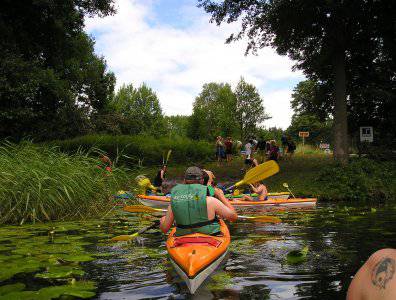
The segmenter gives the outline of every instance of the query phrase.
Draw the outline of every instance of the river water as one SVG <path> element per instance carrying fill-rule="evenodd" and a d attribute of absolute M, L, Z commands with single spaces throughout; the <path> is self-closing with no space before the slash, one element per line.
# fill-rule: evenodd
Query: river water
<path fill-rule="evenodd" d="M 344 299 L 353 275 L 369 256 L 378 249 L 396 246 L 396 232 L 395 227 L 396 207 L 384 206 L 354 206 L 349 203 L 332 205 L 324 203 L 313 210 L 305 211 L 273 212 L 284 221 L 279 224 L 237 222 L 229 226 L 232 239 L 229 255 L 221 267 L 193 296 L 189 295 L 187 288 L 174 271 L 167 257 L 164 236 L 157 230 L 151 230 L 132 242 L 111 244 L 108 238 L 119 234 L 132 233 L 151 223 L 152 216 L 120 214 L 109 219 L 92 222 L 74 222 L 21 226 L 4 226 L 0 228 L 0 299 L 50 299 L 62 294 L 97 299 Z M 288 260 L 288 253 L 303 249 L 305 253 L 298 261 Z"/>

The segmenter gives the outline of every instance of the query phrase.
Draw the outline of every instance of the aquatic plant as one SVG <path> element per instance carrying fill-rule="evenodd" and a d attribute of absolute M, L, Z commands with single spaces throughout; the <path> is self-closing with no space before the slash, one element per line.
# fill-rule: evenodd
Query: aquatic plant
<path fill-rule="evenodd" d="M 83 219 L 100 215 L 112 207 L 111 196 L 119 187 L 128 180 L 124 170 L 115 167 L 111 174 L 104 174 L 103 170 L 97 167 L 98 161 L 90 157 L 88 153 L 80 151 L 72 155 L 61 153 L 57 147 L 38 146 L 27 141 L 17 144 L 4 142 L 0 146 L 0 165 L 2 166 L 0 174 L 0 223 L 23 223 L 27 221 L 41 221 L 63 219 Z"/>

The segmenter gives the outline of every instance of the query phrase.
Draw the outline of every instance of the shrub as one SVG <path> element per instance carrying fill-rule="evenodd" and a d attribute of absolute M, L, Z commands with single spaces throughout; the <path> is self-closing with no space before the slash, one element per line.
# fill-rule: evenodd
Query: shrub
<path fill-rule="evenodd" d="M 325 189 L 326 198 L 337 200 L 341 199 L 346 200 L 387 200 L 395 198 L 395 187 L 396 175 L 395 171 L 396 163 L 389 163 L 380 162 L 364 158 L 358 158 L 350 161 L 348 165 L 344 166 L 337 164 L 324 169 L 319 176 L 318 183 L 322 184 L 323 191 Z"/>
<path fill-rule="evenodd" d="M 214 145 L 204 141 L 194 141 L 187 138 L 178 137 L 170 139 L 166 137 L 160 138 L 144 135 L 131 136 L 127 135 L 119 135 L 115 136 L 109 135 L 87 135 L 68 140 L 54 141 L 50 144 L 59 146 L 61 150 L 70 153 L 75 153 L 81 149 L 87 151 L 93 148 L 97 148 L 105 152 L 112 157 L 119 157 L 118 163 L 134 166 L 140 162 L 145 165 L 158 165 L 162 163 L 164 152 L 172 149 L 170 161 L 176 163 L 180 163 L 184 164 L 194 162 L 196 163 L 209 160 L 214 157 Z"/>
<path fill-rule="evenodd" d="M 47 220 L 70 218 L 83 218 L 88 215 L 92 217 L 99 215 L 112 206 L 110 198 L 114 191 L 128 180 L 124 170 L 115 167 L 111 174 L 106 175 L 103 170 L 97 167 L 98 160 L 88 157 L 87 153 L 80 152 L 72 155 L 63 154 L 55 147 L 33 145 L 31 142 L 23 142 L 18 145 L 6 142 L 0 145 L 0 165 L 2 166 L 0 174 L 0 223 L 22 223 L 26 221 Z"/>

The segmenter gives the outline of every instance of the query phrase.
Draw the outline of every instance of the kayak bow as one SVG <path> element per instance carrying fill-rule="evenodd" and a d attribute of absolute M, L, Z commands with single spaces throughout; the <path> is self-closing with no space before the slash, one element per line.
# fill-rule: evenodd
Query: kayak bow
<path fill-rule="evenodd" d="M 173 235 L 177 229 L 173 228 L 166 242 L 167 249 L 172 263 L 176 271 L 179 275 L 186 283 L 191 294 L 194 294 L 199 287 L 216 269 L 224 259 L 227 253 L 230 242 L 230 235 L 227 227 L 223 220 L 220 220 L 221 235 L 214 236 L 198 233 L 178 237 Z"/>

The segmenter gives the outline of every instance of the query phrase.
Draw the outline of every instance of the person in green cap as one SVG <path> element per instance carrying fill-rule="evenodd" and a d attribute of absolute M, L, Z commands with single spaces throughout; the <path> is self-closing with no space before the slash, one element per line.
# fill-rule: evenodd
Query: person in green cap
<path fill-rule="evenodd" d="M 203 171 L 199 168 L 194 166 L 187 169 L 185 173 L 184 183 L 176 185 L 171 191 L 171 203 L 168 208 L 166 215 L 161 218 L 160 227 L 164 233 L 168 232 L 174 222 L 176 227 L 176 236 L 180 236 L 195 233 L 202 233 L 212 235 L 217 235 L 220 231 L 220 227 L 217 216 L 230 221 L 234 221 L 238 218 L 233 206 L 229 203 L 227 199 L 220 201 L 212 196 L 208 196 L 208 187 L 203 184 Z"/>

